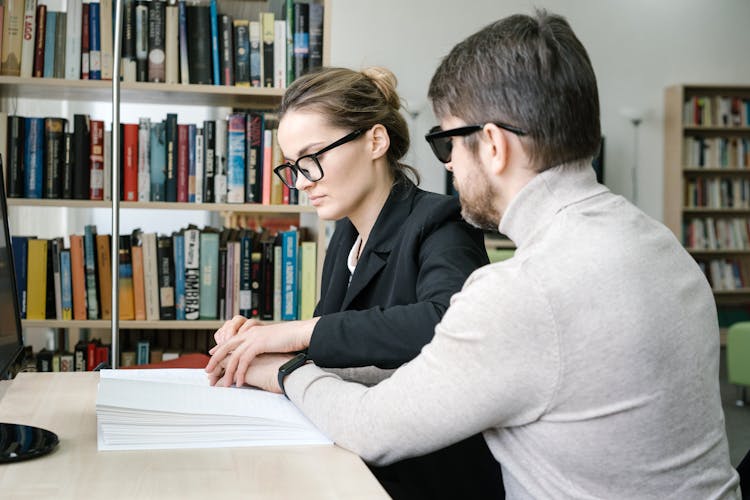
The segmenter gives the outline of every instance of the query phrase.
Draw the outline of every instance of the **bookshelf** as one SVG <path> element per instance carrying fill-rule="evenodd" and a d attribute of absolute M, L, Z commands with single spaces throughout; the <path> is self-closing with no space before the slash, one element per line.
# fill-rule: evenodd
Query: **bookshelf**
<path fill-rule="evenodd" d="M 69 122 L 77 107 L 85 107 L 93 102 L 112 106 L 114 116 L 129 106 L 174 105 L 177 111 L 188 108 L 225 108 L 231 110 L 272 110 L 278 107 L 284 91 L 281 87 L 250 87 L 178 83 L 120 82 L 119 95 L 114 91 L 112 81 L 100 80 L 72 80 L 60 78 L 34 78 L 15 76 L 0 76 L 0 110 L 12 115 L 16 112 L 18 101 L 38 101 L 40 110 L 52 100 L 62 102 Z M 213 213 L 223 220 L 224 225 L 234 224 L 239 216 L 252 217 L 259 221 L 272 220 L 281 216 L 293 217 L 316 243 L 317 263 L 317 277 L 316 296 L 319 291 L 326 241 L 327 224 L 319 220 L 313 207 L 302 205 L 258 204 L 98 201 L 61 199 L 40 199 L 8 198 L 8 207 L 24 207 L 24 217 L 30 210 L 34 218 L 38 212 L 43 217 L 50 210 L 61 208 L 79 211 L 116 209 L 117 217 L 128 214 L 140 219 L 171 211 L 196 211 Z M 217 0 L 218 12 L 232 15 L 236 19 L 257 19 L 261 11 L 277 11 L 284 8 L 285 0 Z M 117 324 L 119 329 L 138 330 L 214 330 L 223 324 L 222 320 L 142 321 L 119 320 Z M 23 324 L 24 328 L 71 329 L 110 329 L 111 320 L 24 320 Z M 322 60 L 324 65 L 329 65 L 331 0 L 310 0 L 310 3 L 323 4 L 323 41 Z M 119 193 L 119 186 L 116 180 L 112 187 L 112 193 Z M 7 135 L 6 123 L 2 123 L 2 137 Z M 23 226 L 13 233 L 24 234 Z M 113 283 L 112 294 L 118 296 Z M 118 165 L 113 157 L 112 166 Z M 57 116 L 60 112 L 54 111 L 52 115 Z M 37 116 L 45 116 L 42 110 Z"/>
<path fill-rule="evenodd" d="M 750 85 L 695 85 L 672 85 L 665 90 L 664 173 L 664 221 L 703 269 L 712 287 L 719 311 L 719 317 L 722 327 L 750 316 L 750 208 Z"/>

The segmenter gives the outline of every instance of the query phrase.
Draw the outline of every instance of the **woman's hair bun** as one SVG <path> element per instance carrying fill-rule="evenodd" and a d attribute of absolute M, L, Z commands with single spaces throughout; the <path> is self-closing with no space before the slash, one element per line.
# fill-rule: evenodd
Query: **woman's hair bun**
<path fill-rule="evenodd" d="M 371 80 L 384 97 L 388 105 L 397 110 L 401 108 L 401 100 L 396 90 L 397 84 L 397 78 L 391 71 L 386 68 L 380 67 L 369 67 L 361 70 L 361 73 Z"/>

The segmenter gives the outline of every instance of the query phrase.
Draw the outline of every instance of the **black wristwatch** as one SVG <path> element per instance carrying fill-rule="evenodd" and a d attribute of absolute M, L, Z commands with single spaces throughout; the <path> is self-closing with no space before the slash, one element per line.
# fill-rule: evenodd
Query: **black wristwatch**
<path fill-rule="evenodd" d="M 286 396 L 286 394 L 283 381 L 285 377 L 304 364 L 308 361 L 308 356 L 306 351 L 302 351 L 297 354 L 291 359 L 279 367 L 278 376 L 278 384 L 281 389 L 283 394 Z"/>

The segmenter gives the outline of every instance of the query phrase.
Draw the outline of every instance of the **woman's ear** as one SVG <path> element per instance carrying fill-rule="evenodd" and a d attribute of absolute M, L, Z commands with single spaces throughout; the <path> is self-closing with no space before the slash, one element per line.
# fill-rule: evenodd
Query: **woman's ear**
<path fill-rule="evenodd" d="M 386 155 L 390 145 L 390 138 L 386 128 L 381 124 L 376 124 L 371 128 L 370 133 L 372 138 L 370 142 L 370 146 L 373 160 L 383 157 Z"/>

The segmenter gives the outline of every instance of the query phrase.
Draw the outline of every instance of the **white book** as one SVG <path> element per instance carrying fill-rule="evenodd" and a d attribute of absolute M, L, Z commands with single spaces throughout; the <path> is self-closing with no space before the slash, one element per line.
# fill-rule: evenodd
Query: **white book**
<path fill-rule="evenodd" d="M 179 83 L 179 46 L 178 42 L 179 24 L 179 12 L 176 3 L 173 5 L 167 5 L 165 17 L 165 53 L 166 57 L 165 66 L 165 77 L 166 83 L 171 84 Z"/>
<path fill-rule="evenodd" d="M 149 147 L 151 122 L 149 118 L 139 118 L 139 124 L 138 147 L 138 201 L 145 202 L 150 201 L 150 151 Z"/>
<path fill-rule="evenodd" d="M 65 79 L 72 80 L 79 80 L 81 77 L 81 66 L 82 62 L 81 45 L 82 19 L 82 0 L 68 0 L 66 23 L 66 36 Z"/>
<path fill-rule="evenodd" d="M 227 121 L 223 119 L 216 120 L 215 151 L 214 156 L 215 160 L 214 169 L 214 194 L 216 203 L 227 203 Z"/>
<path fill-rule="evenodd" d="M 157 254 L 156 237 L 156 233 L 143 233 L 143 256 L 146 317 L 148 321 L 160 319 L 159 308 L 159 289 L 157 265 L 158 261 Z"/>
<path fill-rule="evenodd" d="M 195 149 L 195 203 L 203 203 L 204 175 L 203 150 L 204 146 L 203 135 L 203 130 L 198 128 L 196 132 Z"/>
<path fill-rule="evenodd" d="M 279 88 L 286 88 L 286 74 L 287 70 L 286 65 L 286 21 L 282 20 L 274 20 L 274 87 Z"/>
<path fill-rule="evenodd" d="M 268 446 L 333 445 L 332 441 L 325 436 L 284 396 L 247 387 L 211 387 L 203 369 L 135 369 L 131 370 L 101 370 L 96 402 L 98 451 L 127 450 L 205 448 Z"/>
<path fill-rule="evenodd" d="M 111 80 L 113 76 L 113 0 L 100 0 L 100 34 L 101 80 Z"/>
<path fill-rule="evenodd" d="M 24 5 L 24 13 L 23 24 L 21 57 L 20 76 L 30 78 L 32 75 L 34 62 L 35 44 L 36 18 L 37 0 L 25 0 Z"/>
<path fill-rule="evenodd" d="M 189 228 L 184 231 L 184 256 L 185 278 L 185 318 L 188 320 L 198 320 L 200 309 L 200 231 L 197 229 Z"/>

